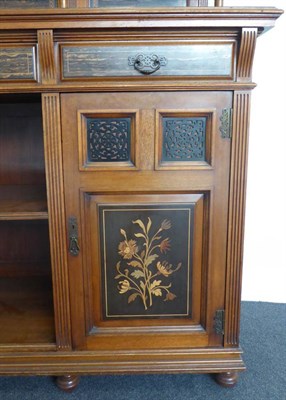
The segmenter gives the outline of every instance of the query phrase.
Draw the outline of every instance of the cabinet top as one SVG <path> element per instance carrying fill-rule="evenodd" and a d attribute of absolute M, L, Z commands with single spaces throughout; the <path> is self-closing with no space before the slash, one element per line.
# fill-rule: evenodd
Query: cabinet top
<path fill-rule="evenodd" d="M 265 8 L 245 7 L 171 7 L 166 8 L 77 8 L 30 9 L 32 8 L 20 9 L 0 9 L 0 29 L 4 30 L 27 29 L 46 29 L 101 28 L 197 28 L 201 27 L 212 28 L 219 28 L 226 27 L 230 28 L 249 27 L 254 27 L 258 28 L 260 33 L 274 26 L 276 19 L 284 12 L 282 10 L 270 7 Z"/>

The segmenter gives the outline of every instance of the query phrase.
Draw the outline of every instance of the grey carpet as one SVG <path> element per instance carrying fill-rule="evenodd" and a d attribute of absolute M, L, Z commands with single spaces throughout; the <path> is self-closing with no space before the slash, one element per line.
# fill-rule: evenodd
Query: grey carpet
<path fill-rule="evenodd" d="M 59 399 L 80 400 L 85 399 L 94 400 L 184 400 L 286 400 L 286 304 L 259 303 L 253 302 L 244 302 L 242 307 L 241 344 L 245 352 L 244 359 L 247 366 L 247 372 L 240 374 L 239 384 L 234 388 L 226 389 L 218 386 L 209 375 L 174 375 L 96 376 L 82 377 L 78 388 L 71 394 L 62 393 L 54 384 L 51 377 L 0 377 L 0 400 L 55 400 Z"/>

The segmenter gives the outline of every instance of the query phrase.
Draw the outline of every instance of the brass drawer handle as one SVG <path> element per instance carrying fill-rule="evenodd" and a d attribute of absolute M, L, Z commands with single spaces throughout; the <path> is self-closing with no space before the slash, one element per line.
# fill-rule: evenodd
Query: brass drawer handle
<path fill-rule="evenodd" d="M 138 54 L 138 55 L 131 57 L 128 58 L 128 65 L 130 66 L 134 66 L 135 69 L 139 72 L 143 74 L 148 75 L 152 74 L 158 70 L 163 66 L 167 66 L 167 60 L 165 57 L 159 56 L 155 54 L 148 55 L 144 54 Z"/>

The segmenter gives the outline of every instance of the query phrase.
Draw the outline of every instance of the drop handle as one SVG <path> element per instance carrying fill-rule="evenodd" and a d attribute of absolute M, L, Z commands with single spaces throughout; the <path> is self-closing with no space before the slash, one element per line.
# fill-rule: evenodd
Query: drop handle
<path fill-rule="evenodd" d="M 165 57 L 159 56 L 155 54 L 138 54 L 134 57 L 135 56 L 128 57 L 128 64 L 129 66 L 133 66 L 137 71 L 145 75 L 149 75 L 152 74 L 158 70 L 163 66 L 167 66 L 167 60 Z"/>
<path fill-rule="evenodd" d="M 68 218 L 68 227 L 69 245 L 69 249 L 68 247 L 69 253 L 73 256 L 78 256 L 79 252 L 80 252 L 80 248 L 78 240 L 78 225 L 76 217 L 72 216 Z"/>

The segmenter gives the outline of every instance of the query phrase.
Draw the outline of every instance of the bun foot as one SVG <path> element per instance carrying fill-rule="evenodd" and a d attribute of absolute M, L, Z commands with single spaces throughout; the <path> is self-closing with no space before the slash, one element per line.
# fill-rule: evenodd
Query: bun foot
<path fill-rule="evenodd" d="M 227 372 L 223 373 L 220 373 L 215 375 L 215 378 L 218 384 L 222 386 L 227 388 L 234 387 L 236 384 L 238 380 L 238 373 L 236 372 Z"/>
<path fill-rule="evenodd" d="M 65 376 L 60 376 L 56 378 L 56 383 L 58 387 L 62 390 L 66 392 L 70 392 L 74 390 L 77 386 L 79 382 L 80 379 L 79 376 L 71 375 L 63 375 Z"/>

